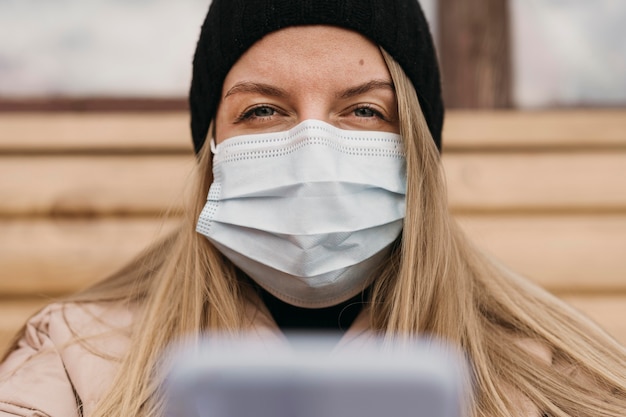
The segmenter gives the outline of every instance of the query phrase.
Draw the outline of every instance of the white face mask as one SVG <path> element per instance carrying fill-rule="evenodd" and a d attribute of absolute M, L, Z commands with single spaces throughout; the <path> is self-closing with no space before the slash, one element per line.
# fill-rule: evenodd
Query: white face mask
<path fill-rule="evenodd" d="M 319 308 L 334 305 L 351 298 L 369 285 L 376 269 L 389 255 L 391 245 L 401 233 L 405 211 L 406 178 L 403 145 L 399 135 L 387 132 L 342 130 L 321 121 L 307 120 L 287 132 L 236 136 L 216 146 L 212 143 L 214 181 L 210 188 L 207 201 L 198 221 L 197 231 L 205 236 L 228 258 L 262 287 L 283 301 L 300 307 Z"/>

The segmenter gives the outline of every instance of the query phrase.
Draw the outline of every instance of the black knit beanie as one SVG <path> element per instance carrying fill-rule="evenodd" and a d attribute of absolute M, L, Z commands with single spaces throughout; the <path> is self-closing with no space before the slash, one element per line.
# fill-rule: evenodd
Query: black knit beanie
<path fill-rule="evenodd" d="M 316 24 L 337 26 L 359 32 L 384 48 L 401 66 L 411 81 L 416 91 L 426 120 L 437 147 L 441 150 L 441 133 L 444 113 L 437 60 L 427 22 L 417 0 L 213 0 L 202 27 L 193 62 L 193 75 L 189 98 L 191 117 L 191 127 L 195 153 L 199 152 L 205 141 L 210 123 L 214 119 L 221 97 L 223 81 L 230 69 L 248 48 L 267 34 L 289 26 L 312 25 Z"/>

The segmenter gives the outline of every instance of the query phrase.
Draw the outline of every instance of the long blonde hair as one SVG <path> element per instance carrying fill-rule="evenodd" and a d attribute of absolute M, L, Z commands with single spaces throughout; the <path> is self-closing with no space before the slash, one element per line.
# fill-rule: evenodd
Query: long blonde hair
<path fill-rule="evenodd" d="M 401 133 L 405 141 L 407 168 L 407 208 L 402 237 L 374 283 L 371 293 L 370 318 L 372 329 L 390 337 L 430 334 L 447 340 L 464 350 L 471 362 L 474 393 L 468 416 L 477 417 L 516 415 L 518 403 L 510 399 L 512 392 L 519 392 L 549 416 L 619 417 L 626 411 L 626 350 L 578 313 L 541 289 L 507 271 L 484 256 L 466 240 L 449 214 L 440 157 L 421 112 L 416 92 L 401 68 L 386 52 L 382 51 L 396 89 Z M 207 330 L 234 332 L 248 327 L 244 313 L 247 300 L 233 265 L 202 236 L 195 232 L 195 225 L 212 180 L 211 157 L 207 146 L 203 148 L 194 170 L 189 202 L 179 229 L 169 237 L 155 244 L 123 270 L 72 298 L 73 302 L 99 302 L 112 301 L 130 303 L 140 307 L 129 350 L 121 362 L 116 380 L 97 406 L 96 417 L 159 416 L 163 410 L 158 392 L 163 380 L 160 361 L 167 346 L 191 334 L 196 336 Z M 557 368 L 533 355 L 520 344 L 520 340 L 533 340 L 550 350 Z M 571 378 L 560 370 L 569 365 L 579 377 Z"/>

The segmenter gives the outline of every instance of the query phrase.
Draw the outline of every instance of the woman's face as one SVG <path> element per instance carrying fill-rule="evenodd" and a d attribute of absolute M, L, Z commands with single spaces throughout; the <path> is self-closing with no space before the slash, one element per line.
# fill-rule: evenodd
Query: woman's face
<path fill-rule="evenodd" d="M 396 98 L 390 75 L 378 47 L 360 34 L 340 28 L 327 26 L 302 26 L 288 28 L 269 34 L 251 47 L 230 70 L 224 82 L 221 101 L 217 112 L 215 139 L 217 143 L 234 136 L 248 134 L 273 132 L 287 130 L 308 119 L 317 119 L 343 129 L 399 132 Z"/>

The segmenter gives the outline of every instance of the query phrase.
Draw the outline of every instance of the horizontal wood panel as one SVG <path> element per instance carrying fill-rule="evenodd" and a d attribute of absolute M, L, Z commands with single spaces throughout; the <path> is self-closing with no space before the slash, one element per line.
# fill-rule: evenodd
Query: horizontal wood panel
<path fill-rule="evenodd" d="M 456 210 L 508 210 L 512 211 L 529 210 L 571 211 L 576 210 L 623 210 L 626 206 L 626 152 L 575 152 L 573 153 L 519 153 L 453 154 L 444 156 L 445 171 L 449 189 L 449 199 L 452 208 Z"/>
<path fill-rule="evenodd" d="M 159 213 L 170 207 L 180 207 L 181 191 L 196 161 L 192 156 L 125 155 L 121 156 L 0 156 L 0 214 L 16 216 L 69 214 L 76 215 L 99 215 L 145 213 Z M 453 210 L 523 211 L 528 210 L 598 210 L 605 211 L 626 210 L 626 152 L 599 152 L 597 153 L 495 154 L 445 155 L 444 162 L 449 188 L 450 203 Z"/>
<path fill-rule="evenodd" d="M 183 187 L 195 163 L 194 158 L 190 156 L 41 156 L 34 157 L 15 156 L 0 157 L 0 214 L 11 215 L 121 215 L 137 213 L 159 213 L 172 207 L 180 207 Z"/>
<path fill-rule="evenodd" d="M 134 150 L 192 152 L 192 145 L 188 112 L 131 113 L 78 113 L 0 113 L 0 151 L 93 151 Z"/>
<path fill-rule="evenodd" d="M 496 216 L 491 217 L 473 216 L 461 216 L 458 221 L 478 245 L 513 269 L 549 289 L 562 292 L 611 292 L 626 289 L 626 215 L 597 217 L 589 216 L 560 217 L 556 216 L 518 217 Z M 156 237 L 161 221 L 146 219 L 105 218 L 96 220 L 60 220 L 32 219 L 0 221 L 0 295 L 58 294 L 72 292 L 94 282 L 122 266 Z M 172 219 L 165 222 L 165 230 L 170 230 L 178 220 Z"/>
<path fill-rule="evenodd" d="M 588 148 L 601 147 L 626 147 L 626 109 L 604 110 L 582 109 L 580 110 L 527 111 L 503 110 L 499 111 L 461 110 L 447 112 L 443 135 L 445 150 L 453 151 L 459 148 L 531 148 L 576 147 Z"/>
<path fill-rule="evenodd" d="M 626 215 L 600 215 L 591 216 L 457 216 L 458 222 L 476 244 L 486 252 L 494 256 L 513 270 L 533 280 L 544 287 L 556 291 L 584 291 L 588 292 L 622 290 L 626 290 Z"/>
<path fill-rule="evenodd" d="M 626 294 L 619 294 L 611 296 L 567 296 L 562 298 L 590 317 L 621 343 L 626 345 L 626 320 L 622 320 L 626 315 Z M 5 300 L 0 303 L 0 352 L 3 352 L 15 333 L 31 315 L 46 305 L 49 301 L 42 299 L 28 299 L 15 301 Z"/>
<path fill-rule="evenodd" d="M 50 296 L 75 292 L 116 271 L 158 238 L 174 228 L 179 220 L 171 219 L 165 221 L 154 219 L 112 219 L 92 220 L 63 220 L 55 221 L 42 219 L 30 220 L 0 221 L 0 296 L 18 295 L 23 296 L 35 295 Z"/>
<path fill-rule="evenodd" d="M 55 151 L 163 150 L 181 152 L 191 152 L 191 144 L 188 112 L 130 113 L 78 113 L 18 113 L 0 113 L 0 151 L 36 152 Z M 444 148 L 447 153 L 459 149 L 494 147 L 530 148 L 561 147 L 626 147 L 626 110 L 585 110 L 567 111 L 447 111 L 444 131 Z"/>

